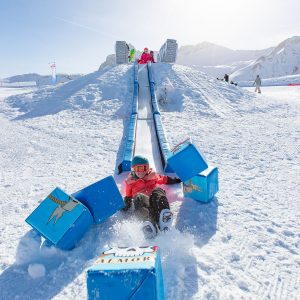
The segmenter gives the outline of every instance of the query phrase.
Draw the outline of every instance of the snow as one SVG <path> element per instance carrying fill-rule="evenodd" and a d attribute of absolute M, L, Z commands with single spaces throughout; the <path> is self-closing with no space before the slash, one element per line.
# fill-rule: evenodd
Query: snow
<path fill-rule="evenodd" d="M 100 65 L 99 70 L 100 71 L 107 67 L 110 67 L 116 65 L 116 54 L 111 54 L 107 56 L 105 61 Z"/>
<path fill-rule="evenodd" d="M 268 78 L 262 78 L 262 85 L 265 86 L 285 86 L 295 84 L 300 85 L 300 74 L 296 75 L 290 75 L 278 77 Z M 253 86 L 253 84 L 255 79 L 254 77 L 253 80 L 249 81 L 242 81 L 237 84 L 240 86 L 248 87 Z"/>
<path fill-rule="evenodd" d="M 300 36 L 295 36 L 285 40 L 278 45 L 269 53 L 260 57 L 253 61 L 247 66 L 238 70 L 231 74 L 231 78 L 235 81 L 246 81 L 256 77 L 257 73 L 263 78 L 269 78 L 300 74 L 300 68 L 299 70 L 300 60 Z"/>
<path fill-rule="evenodd" d="M 230 74 L 230 80 L 243 84 L 242 82 L 254 80 L 258 74 L 263 78 L 274 78 L 300 74 L 300 36 L 294 36 L 283 41 L 275 47 L 259 50 L 234 50 L 208 42 L 203 42 L 196 45 L 186 46 L 182 46 L 178 52 L 177 63 L 189 66 L 195 67 L 204 72 L 215 77 L 222 78 L 225 73 Z"/>
<path fill-rule="evenodd" d="M 293 103 L 296 107 L 300 105 L 299 93 L 300 95 L 300 86 L 263 86 L 261 88 L 263 95 L 267 95 L 268 97 L 278 101 L 281 102 L 288 102 L 289 104 Z M 247 90 L 251 91 L 255 91 L 255 87 L 251 87 L 253 88 L 247 88 Z"/>
<path fill-rule="evenodd" d="M 210 165 L 219 167 L 220 191 L 211 203 L 203 204 L 184 197 L 180 188 L 166 187 L 174 217 L 174 228 L 149 243 L 161 248 L 166 299 L 296 299 L 299 295 L 300 262 L 299 255 L 300 242 L 299 165 L 300 128 L 299 107 L 300 87 L 263 87 L 261 95 L 214 79 L 192 68 L 178 65 L 153 64 L 163 124 L 171 146 L 187 136 L 191 136 L 194 144 L 201 150 Z M 56 88 L 26 89 L 0 89 L 0 168 L 1 216 L 0 233 L 0 286 L 2 299 L 85 299 L 87 294 L 86 287 L 86 271 L 93 263 L 101 252 L 111 246 L 136 246 L 149 245 L 141 233 L 139 221 L 120 212 L 101 224 L 93 226 L 73 251 L 62 251 L 46 244 L 24 221 L 36 206 L 58 185 L 69 194 L 112 173 L 120 186 L 127 174 L 115 175 L 116 166 L 120 163 L 125 140 L 123 136 L 130 117 L 133 86 L 133 65 L 119 65 L 84 76 Z"/>
<path fill-rule="evenodd" d="M 39 264 L 30 264 L 28 267 L 28 272 L 29 276 L 33 278 L 34 279 L 39 278 L 45 276 L 46 270 L 44 266 L 45 265 Z"/>
<path fill-rule="evenodd" d="M 248 65 L 252 61 L 237 61 L 233 63 L 226 65 L 206 66 L 200 67 L 199 70 L 201 70 L 206 73 L 217 78 L 223 78 L 225 74 L 231 74 L 240 69 Z"/>
<path fill-rule="evenodd" d="M 274 48 L 270 48 L 259 50 L 233 50 L 222 46 L 207 42 L 203 42 L 196 45 L 183 46 L 179 48 L 177 59 L 177 63 L 188 66 L 194 67 L 214 77 L 223 78 L 224 73 L 231 74 L 247 66 L 252 62 L 260 57 L 260 56 L 268 54 Z"/>
<path fill-rule="evenodd" d="M 52 85 L 52 75 L 41 75 L 34 73 L 28 73 L 30 74 L 25 74 L 13 76 L 0 80 L 0 87 L 18 87 L 35 86 L 39 86 L 39 87 L 47 85 Z M 56 78 L 56 82 L 59 83 L 64 83 L 73 80 L 83 75 L 79 74 L 57 74 Z"/>
<path fill-rule="evenodd" d="M 256 59 L 262 55 L 265 55 L 270 52 L 273 48 L 264 49 L 260 50 L 233 50 L 222 46 L 207 42 L 203 42 L 195 45 L 189 45 L 180 47 L 178 54 L 177 62 L 184 65 L 201 67 L 206 66 L 215 66 L 227 64 L 231 64 L 240 61 L 247 61 Z"/>

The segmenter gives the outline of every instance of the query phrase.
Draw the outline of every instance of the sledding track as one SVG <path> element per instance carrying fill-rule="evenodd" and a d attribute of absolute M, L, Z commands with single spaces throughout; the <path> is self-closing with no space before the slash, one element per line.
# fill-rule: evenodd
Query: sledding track
<path fill-rule="evenodd" d="M 132 111 L 126 137 L 126 142 L 122 160 L 122 162 L 119 166 L 119 173 L 126 171 L 130 171 L 132 158 L 136 155 L 141 155 L 147 157 L 151 165 L 158 173 L 168 172 L 172 172 L 171 168 L 167 165 L 167 157 L 170 151 L 164 132 L 159 110 L 154 91 L 154 79 L 150 63 L 141 65 L 135 64 L 133 68 L 134 72 L 133 97 L 132 102 Z"/>
<path fill-rule="evenodd" d="M 135 148 L 134 155 L 141 155 L 147 157 L 149 160 L 150 164 L 157 172 L 162 173 L 163 171 L 163 167 L 161 159 L 159 147 L 153 115 L 153 112 L 151 102 L 150 84 L 149 83 L 148 68 L 146 64 L 142 65 L 139 65 L 138 72 L 138 83 L 139 87 L 138 94 L 138 114 L 136 126 Z"/>

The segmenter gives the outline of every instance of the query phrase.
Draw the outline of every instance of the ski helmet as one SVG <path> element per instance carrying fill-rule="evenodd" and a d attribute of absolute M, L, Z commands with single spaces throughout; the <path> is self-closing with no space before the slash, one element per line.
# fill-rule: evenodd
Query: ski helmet
<path fill-rule="evenodd" d="M 139 165 L 148 164 L 149 166 L 149 162 L 148 159 L 139 155 L 135 155 L 137 156 L 134 156 L 133 161 L 132 159 L 131 167 L 133 167 L 137 165 Z"/>
<path fill-rule="evenodd" d="M 131 164 L 132 171 L 135 176 L 139 178 L 142 178 L 148 173 L 149 169 L 149 162 L 147 158 L 138 155 L 134 157 Z"/>
<path fill-rule="evenodd" d="M 148 51 L 149 50 L 146 46 L 144 49 L 144 51 Z"/>

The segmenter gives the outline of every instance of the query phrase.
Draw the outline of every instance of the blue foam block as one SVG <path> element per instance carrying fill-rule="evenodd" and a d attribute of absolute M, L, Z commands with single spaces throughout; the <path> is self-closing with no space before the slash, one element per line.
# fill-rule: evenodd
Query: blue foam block
<path fill-rule="evenodd" d="M 145 300 L 164 300 L 163 279 L 159 252 L 157 246 L 148 247 L 116 248 L 110 249 L 102 253 L 95 263 L 87 272 L 87 279 L 88 299 L 110 299 L 127 300 L 129 299 L 136 300 L 140 299 Z"/>
<path fill-rule="evenodd" d="M 183 183 L 183 188 L 184 196 L 194 199 L 201 202 L 210 202 L 219 189 L 218 180 L 218 168 L 214 167 L 210 167 L 205 170 L 199 174 L 188 180 Z"/>
<path fill-rule="evenodd" d="M 179 178 L 183 181 L 190 179 L 198 174 L 208 168 L 208 166 L 204 158 L 198 149 L 194 145 L 187 141 L 182 144 L 178 146 L 176 150 L 171 151 L 167 159 L 167 163 L 171 168 L 177 174 Z"/>
<path fill-rule="evenodd" d="M 95 223 L 100 223 L 108 218 L 118 211 L 124 208 L 124 203 L 122 195 L 121 195 L 113 177 L 109 176 L 97 182 L 78 191 L 72 195 L 81 202 L 88 207 L 93 216 Z"/>
<path fill-rule="evenodd" d="M 57 187 L 29 216 L 25 221 L 29 224 L 43 236 L 47 240 L 59 248 L 65 250 L 69 250 L 75 247 L 76 244 L 86 232 L 93 223 L 93 219 L 88 209 L 74 197 L 70 196 Z"/>
<path fill-rule="evenodd" d="M 167 164 L 165 164 L 164 172 L 167 173 L 174 173 L 173 169 Z"/>

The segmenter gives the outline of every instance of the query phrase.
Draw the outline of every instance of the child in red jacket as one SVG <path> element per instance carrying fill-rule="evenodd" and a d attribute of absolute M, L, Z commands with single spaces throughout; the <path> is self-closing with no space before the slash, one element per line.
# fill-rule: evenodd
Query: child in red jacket
<path fill-rule="evenodd" d="M 143 52 L 139 61 L 139 64 L 147 64 L 148 60 L 149 62 L 151 58 L 149 52 L 148 53 L 148 48 L 144 48 L 144 52 Z"/>
<path fill-rule="evenodd" d="M 158 174 L 149 168 L 149 161 L 145 158 L 141 156 L 135 156 L 132 161 L 132 170 L 127 179 L 126 178 L 125 205 L 124 211 L 128 211 L 133 202 L 136 213 L 143 221 L 143 231 L 147 239 L 148 238 L 154 238 L 157 233 L 157 227 L 161 231 L 167 231 L 171 225 L 173 214 L 171 213 L 165 190 L 156 186 L 163 184 L 173 184 L 182 182 L 179 178 L 171 178 L 171 177 Z"/>

